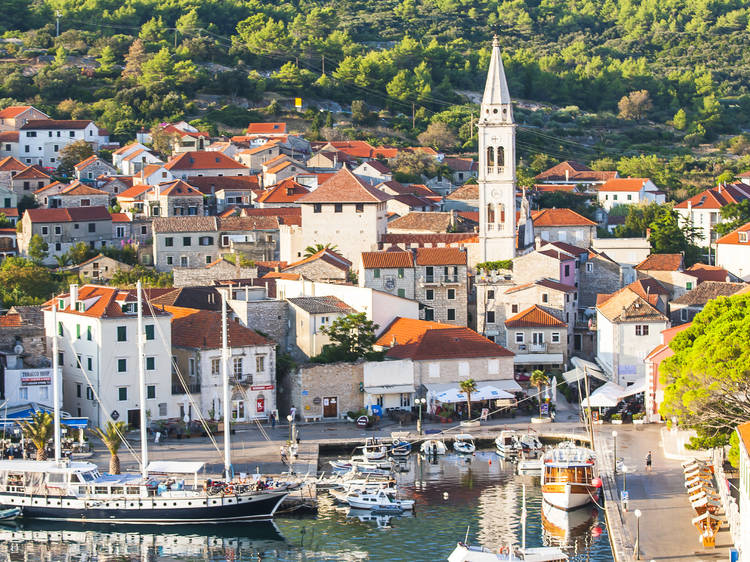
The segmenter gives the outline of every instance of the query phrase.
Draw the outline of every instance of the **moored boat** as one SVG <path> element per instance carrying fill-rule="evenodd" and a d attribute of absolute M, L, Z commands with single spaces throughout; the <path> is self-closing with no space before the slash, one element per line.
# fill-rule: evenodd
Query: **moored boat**
<path fill-rule="evenodd" d="M 494 562 L 498 561 L 535 562 L 552 562 L 565 561 L 569 559 L 567 555 L 559 547 L 543 547 L 520 549 L 516 549 L 509 547 L 504 547 L 496 551 L 491 550 L 480 546 L 471 546 L 460 541 L 447 560 L 450 562 Z"/>
<path fill-rule="evenodd" d="M 386 459 L 388 451 L 386 445 L 381 442 L 379 438 L 375 437 L 368 437 L 363 448 L 363 456 L 369 461 L 377 461 Z"/>
<path fill-rule="evenodd" d="M 386 490 L 381 489 L 373 493 L 367 492 L 351 492 L 347 497 L 347 501 L 352 508 L 364 509 L 368 509 L 376 511 L 401 511 L 414 509 L 414 500 L 404 500 L 396 498 L 394 492 L 389 492 Z"/>
<path fill-rule="evenodd" d="M 407 441 L 398 439 L 394 439 L 394 440 L 389 450 L 390 455 L 394 457 L 401 457 L 399 458 L 407 457 L 411 452 L 412 448 L 412 444 Z"/>
<path fill-rule="evenodd" d="M 444 455 L 448 451 L 443 441 L 435 439 L 430 439 L 423 442 L 420 447 L 420 451 L 425 455 L 430 456 Z"/>
<path fill-rule="evenodd" d="M 512 460 L 517 457 L 519 448 L 518 439 L 518 432 L 514 430 L 502 430 L 500 434 L 495 440 L 496 449 L 497 455 L 506 460 Z"/>
<path fill-rule="evenodd" d="M 595 500 L 598 494 L 598 488 L 601 484 L 594 474 L 595 466 L 595 456 L 593 451 L 583 447 L 577 446 L 571 442 L 564 442 L 549 450 L 543 457 L 543 464 L 541 481 L 543 500 L 553 506 L 565 510 L 571 510 L 587 504 Z"/>

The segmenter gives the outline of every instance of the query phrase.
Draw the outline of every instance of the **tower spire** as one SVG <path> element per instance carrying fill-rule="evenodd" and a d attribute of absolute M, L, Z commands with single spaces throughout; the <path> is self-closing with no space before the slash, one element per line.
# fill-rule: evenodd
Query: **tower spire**
<path fill-rule="evenodd" d="M 511 100 L 503 65 L 498 36 L 494 34 L 492 45 L 492 50 L 491 57 L 482 103 L 482 113 L 485 118 L 490 118 L 498 115 L 506 117 L 501 121 L 508 122 L 512 122 L 512 114 L 510 110 Z M 500 106 L 505 106 L 506 112 L 503 114 Z M 500 110 L 493 113 L 494 109 Z"/>

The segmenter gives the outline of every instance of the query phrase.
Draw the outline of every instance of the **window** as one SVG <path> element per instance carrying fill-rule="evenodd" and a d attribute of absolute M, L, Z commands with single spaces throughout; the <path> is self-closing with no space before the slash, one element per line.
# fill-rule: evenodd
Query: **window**
<path fill-rule="evenodd" d="M 88 232 L 91 233 L 95 233 L 96 231 L 96 223 L 88 223 Z"/>
<path fill-rule="evenodd" d="M 456 296 L 455 295 L 455 289 L 448 289 L 447 294 L 447 298 L 450 300 L 455 300 Z"/>
<path fill-rule="evenodd" d="M 191 246 L 192 242 L 191 237 L 187 236 L 185 237 L 183 237 L 183 246 Z"/>
<path fill-rule="evenodd" d="M 117 360 L 118 370 L 118 372 L 122 373 L 127 371 L 127 359 L 125 358 L 121 358 Z"/>
<path fill-rule="evenodd" d="M 86 398 L 91 401 L 92 401 L 96 398 L 95 397 L 93 390 L 91 386 L 88 386 L 86 390 Z"/>
<path fill-rule="evenodd" d="M 80 354 L 78 355 L 77 356 L 77 367 L 83 370 L 82 356 Z"/>
<path fill-rule="evenodd" d="M 265 356 L 256 356 L 256 371 L 260 373 L 264 371 L 265 369 Z"/>
<path fill-rule="evenodd" d="M 449 321 L 457 319 L 456 318 L 455 309 L 451 308 L 447 309 L 447 318 Z"/>
<path fill-rule="evenodd" d="M 214 358 L 212 359 L 211 360 L 211 372 L 212 376 L 218 376 L 220 375 L 221 363 L 221 359 L 219 358 Z"/>
<path fill-rule="evenodd" d="M 92 328 L 91 326 L 87 326 L 87 339 L 88 341 L 92 341 Z"/>
<path fill-rule="evenodd" d="M 428 289 L 427 291 L 426 289 L 426 294 L 425 299 L 428 300 L 434 300 L 434 290 L 432 289 Z"/>
<path fill-rule="evenodd" d="M 579 334 L 575 334 L 574 337 L 574 350 L 579 351 L 582 349 L 582 336 Z"/>
<path fill-rule="evenodd" d="M 180 266 L 183 267 L 188 267 L 188 260 L 187 256 L 181 256 L 180 259 Z"/>
<path fill-rule="evenodd" d="M 142 235 L 146 235 L 147 233 L 147 226 L 142 226 L 141 229 L 141 233 Z"/>
<path fill-rule="evenodd" d="M 117 340 L 118 342 L 122 342 L 127 341 L 127 327 L 125 326 L 118 326 L 117 329 Z"/>
<path fill-rule="evenodd" d="M 44 226 L 41 229 L 42 236 L 43 235 L 47 235 L 48 233 L 48 227 Z"/>
<path fill-rule="evenodd" d="M 635 328 L 635 335 L 638 336 L 647 336 L 649 333 L 649 326 L 647 325 L 636 325 Z"/>
<path fill-rule="evenodd" d="M 322 204 L 316 203 L 317 204 L 313 204 L 313 212 L 316 213 L 321 213 L 322 211 Z"/>
<path fill-rule="evenodd" d="M 167 415 L 167 404 L 165 403 L 160 403 L 158 404 L 159 416 L 162 417 L 166 417 Z"/>
<path fill-rule="evenodd" d="M 167 265 L 173 265 L 173 256 L 168 256 L 167 255 L 166 260 Z"/>
<path fill-rule="evenodd" d="M 593 263 L 591 262 L 587 262 L 586 265 L 586 272 L 588 273 L 592 273 L 593 271 Z"/>
<path fill-rule="evenodd" d="M 486 316 L 486 322 L 489 324 L 494 324 L 495 322 L 495 311 L 487 311 Z"/>
<path fill-rule="evenodd" d="M 60 226 L 55 226 L 55 233 L 56 235 L 60 235 L 62 232 L 62 227 Z"/>
<path fill-rule="evenodd" d="M 627 199 L 628 201 L 632 200 L 632 194 L 627 194 Z"/>
<path fill-rule="evenodd" d="M 691 290 L 693 287 L 693 283 L 691 282 L 686 282 L 686 288 L 687 290 Z"/>
<path fill-rule="evenodd" d="M 403 279 L 404 277 L 404 268 L 398 268 L 398 270 L 397 275 L 399 279 Z"/>
<path fill-rule="evenodd" d="M 146 369 L 149 370 L 155 370 L 155 357 L 151 356 L 150 357 L 146 357 Z"/>
<path fill-rule="evenodd" d="M 554 343 L 560 343 L 560 333 L 558 332 L 553 332 L 551 335 L 551 342 Z"/>
<path fill-rule="evenodd" d="M 22 387 L 20 388 L 19 389 L 19 398 L 22 400 L 28 400 L 28 388 L 26 387 Z"/>
<path fill-rule="evenodd" d="M 155 399 L 156 397 L 156 386 L 154 385 L 147 385 L 147 399 Z"/>
<path fill-rule="evenodd" d="M 76 324 L 76 339 L 81 339 L 81 326 L 80 324 Z"/>
<path fill-rule="evenodd" d="M 77 398 L 81 398 L 82 396 L 82 386 L 79 382 L 77 385 L 76 383 L 76 394 Z"/>
<path fill-rule="evenodd" d="M 195 358 L 189 358 L 188 363 L 188 372 L 190 377 L 195 377 L 196 375 L 196 362 Z"/>
<path fill-rule="evenodd" d="M 428 321 L 434 321 L 434 310 L 431 308 L 425 308 L 425 320 Z"/>
<path fill-rule="evenodd" d="M 199 245 L 202 246 L 209 246 L 213 245 L 214 241 L 213 237 L 209 236 L 202 236 L 204 237 L 199 237 Z"/>
<path fill-rule="evenodd" d="M 522 332 L 516 332 L 515 335 L 515 342 L 518 344 L 523 344 L 524 342 L 524 333 Z"/>
<path fill-rule="evenodd" d="M 495 291 L 493 290 L 488 290 L 487 295 L 487 299 L 490 300 L 494 300 L 495 296 Z"/>
<path fill-rule="evenodd" d="M 357 213 L 361 213 L 364 212 L 364 204 L 359 203 L 355 205 L 355 209 Z"/>
<path fill-rule="evenodd" d="M 118 390 L 118 399 L 121 401 L 126 401 L 128 392 L 127 391 L 127 387 L 119 387 Z"/>
<path fill-rule="evenodd" d="M 400 298 L 405 298 L 405 289 L 398 289 L 397 292 L 397 296 L 402 297 Z"/>
<path fill-rule="evenodd" d="M 93 370 L 93 358 L 91 357 L 87 357 L 87 370 L 90 372 L 94 371 Z"/>
<path fill-rule="evenodd" d="M 343 206 L 341 203 L 338 203 L 334 204 L 334 212 L 337 213 L 341 213 L 343 210 Z"/>
<path fill-rule="evenodd" d="M 680 309 L 680 319 L 681 321 L 686 322 L 688 321 L 688 310 L 687 308 L 684 308 Z"/>
<path fill-rule="evenodd" d="M 212 257 L 212 255 L 207 255 L 206 254 L 205 259 L 206 264 L 211 264 L 213 260 Z"/>
<path fill-rule="evenodd" d="M 518 313 L 519 305 L 517 304 L 512 304 L 511 307 L 511 313 L 514 314 Z"/>
<path fill-rule="evenodd" d="M 152 324 L 147 324 L 149 325 L 145 325 L 145 332 L 146 340 L 154 340 L 155 338 L 155 334 L 154 325 Z"/>
<path fill-rule="evenodd" d="M 59 336 L 63 336 L 63 326 L 62 322 L 58 322 L 58 334 Z"/>
<path fill-rule="evenodd" d="M 381 278 L 380 277 L 380 273 L 381 273 L 379 268 L 375 268 L 373 271 L 373 275 L 375 279 Z"/>
<path fill-rule="evenodd" d="M 173 237 L 166 237 L 165 240 L 165 246 L 168 247 L 173 247 L 174 243 L 174 241 Z"/>
<path fill-rule="evenodd" d="M 241 357 L 235 357 L 237 358 L 233 358 L 233 373 L 235 377 L 241 377 L 243 372 L 243 358 Z"/>
<path fill-rule="evenodd" d="M 549 297 L 548 293 L 542 293 L 541 298 L 542 302 L 544 303 L 548 303 L 549 301 Z"/>
<path fill-rule="evenodd" d="M 570 275 L 570 266 L 569 264 L 565 264 L 564 269 L 564 274 L 566 277 Z"/>

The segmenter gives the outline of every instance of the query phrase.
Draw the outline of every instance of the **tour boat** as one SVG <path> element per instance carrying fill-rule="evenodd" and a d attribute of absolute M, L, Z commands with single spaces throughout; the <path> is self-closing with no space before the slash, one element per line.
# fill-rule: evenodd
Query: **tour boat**
<path fill-rule="evenodd" d="M 421 444 L 420 449 L 421 453 L 428 456 L 432 456 L 443 455 L 447 453 L 447 449 L 443 441 L 435 439 L 430 439 L 425 441 Z"/>
<path fill-rule="evenodd" d="M 511 460 L 516 458 L 519 449 L 518 436 L 518 432 L 514 430 L 503 430 L 495 440 L 496 449 L 497 455 L 506 460 Z"/>
<path fill-rule="evenodd" d="M 414 500 L 405 500 L 397 499 L 394 493 L 381 489 L 373 493 L 352 491 L 347 497 L 347 503 L 353 508 L 364 509 L 368 509 L 376 511 L 401 511 L 414 509 Z"/>
<path fill-rule="evenodd" d="M 547 539 L 546 543 L 561 546 L 570 546 L 576 538 L 585 536 L 596 523 L 598 511 L 594 505 L 576 510 L 568 511 L 558 509 L 542 501 L 542 522 L 543 536 Z"/>
<path fill-rule="evenodd" d="M 377 437 L 368 437 L 363 448 L 363 456 L 369 461 L 377 461 L 386 459 L 388 451 L 386 445 L 382 443 Z"/>
<path fill-rule="evenodd" d="M 543 465 L 541 481 L 543 499 L 552 506 L 565 510 L 571 510 L 587 504 L 596 499 L 600 482 L 594 477 L 595 463 L 595 456 L 593 451 L 583 447 L 577 446 L 571 442 L 564 442 L 549 450 L 543 457 Z"/>
<path fill-rule="evenodd" d="M 456 452 L 463 454 L 472 454 L 476 451 L 476 447 L 473 440 L 473 436 L 469 434 L 459 434 L 454 437 L 453 447 Z"/>
<path fill-rule="evenodd" d="M 0 508 L 21 508 L 24 518 L 73 521 L 142 524 L 216 523 L 260 519 L 271 519 L 288 492 L 285 488 L 266 489 L 259 481 L 244 483 L 232 478 L 230 431 L 224 431 L 225 483 L 208 482 L 202 486 L 198 486 L 197 475 L 204 463 L 164 461 L 148 464 L 146 397 L 144 361 L 140 361 L 138 384 L 140 390 L 141 470 L 139 474 L 110 475 L 100 473 L 96 465 L 86 462 L 72 462 L 62 458 L 59 403 L 60 391 L 58 377 L 53 377 L 54 428 L 55 459 L 51 461 L 21 460 L 0 460 Z M 226 300 L 224 298 L 222 319 L 224 404 L 229 404 L 227 328 Z M 143 296 L 140 281 L 137 286 L 138 337 L 137 342 L 139 357 L 144 358 Z M 185 485 L 183 480 L 153 477 L 157 474 L 194 474 L 194 485 Z M 52 338 L 52 373 L 58 372 L 58 337 L 56 333 Z M 56 326 L 57 298 L 52 301 L 52 326 Z M 224 422 L 228 425 L 228 408 L 224 407 Z"/>

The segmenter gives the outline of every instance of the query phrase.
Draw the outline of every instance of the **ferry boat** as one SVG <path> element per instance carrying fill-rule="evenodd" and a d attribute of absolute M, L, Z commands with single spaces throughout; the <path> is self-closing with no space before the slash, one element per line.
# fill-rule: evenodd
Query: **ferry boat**
<path fill-rule="evenodd" d="M 234 480 L 231 462 L 230 431 L 224 431 L 224 482 L 208 482 L 200 487 L 196 476 L 204 463 L 163 461 L 149 464 L 145 406 L 146 396 L 144 361 L 140 361 L 138 384 L 140 392 L 141 474 L 102 475 L 95 464 L 84 462 L 71 462 L 61 456 L 60 391 L 58 377 L 53 377 L 54 431 L 55 458 L 51 461 L 19 460 L 0 460 L 0 508 L 21 508 L 23 517 L 48 520 L 143 524 L 215 523 L 259 519 L 271 519 L 288 493 L 286 487 L 267 489 L 259 481 L 243 482 Z M 222 299 L 222 336 L 223 346 L 222 377 L 224 388 L 223 404 L 229 404 L 227 325 L 226 300 Z M 137 354 L 142 358 L 144 345 L 143 308 L 150 305 L 143 299 L 141 285 L 138 281 L 135 304 L 138 316 Z M 153 474 L 194 474 L 194 484 L 185 486 L 184 481 L 170 478 L 156 479 Z M 53 374 L 58 370 L 58 334 L 52 337 Z M 51 301 L 52 325 L 57 326 L 56 315 L 59 304 L 58 298 Z"/>
<path fill-rule="evenodd" d="M 565 510 L 571 510 L 585 505 L 596 499 L 600 482 L 594 475 L 595 465 L 595 456 L 593 451 L 583 447 L 577 446 L 571 442 L 563 442 L 543 455 L 543 466 L 541 479 L 542 493 L 544 501 L 555 507 Z"/>

